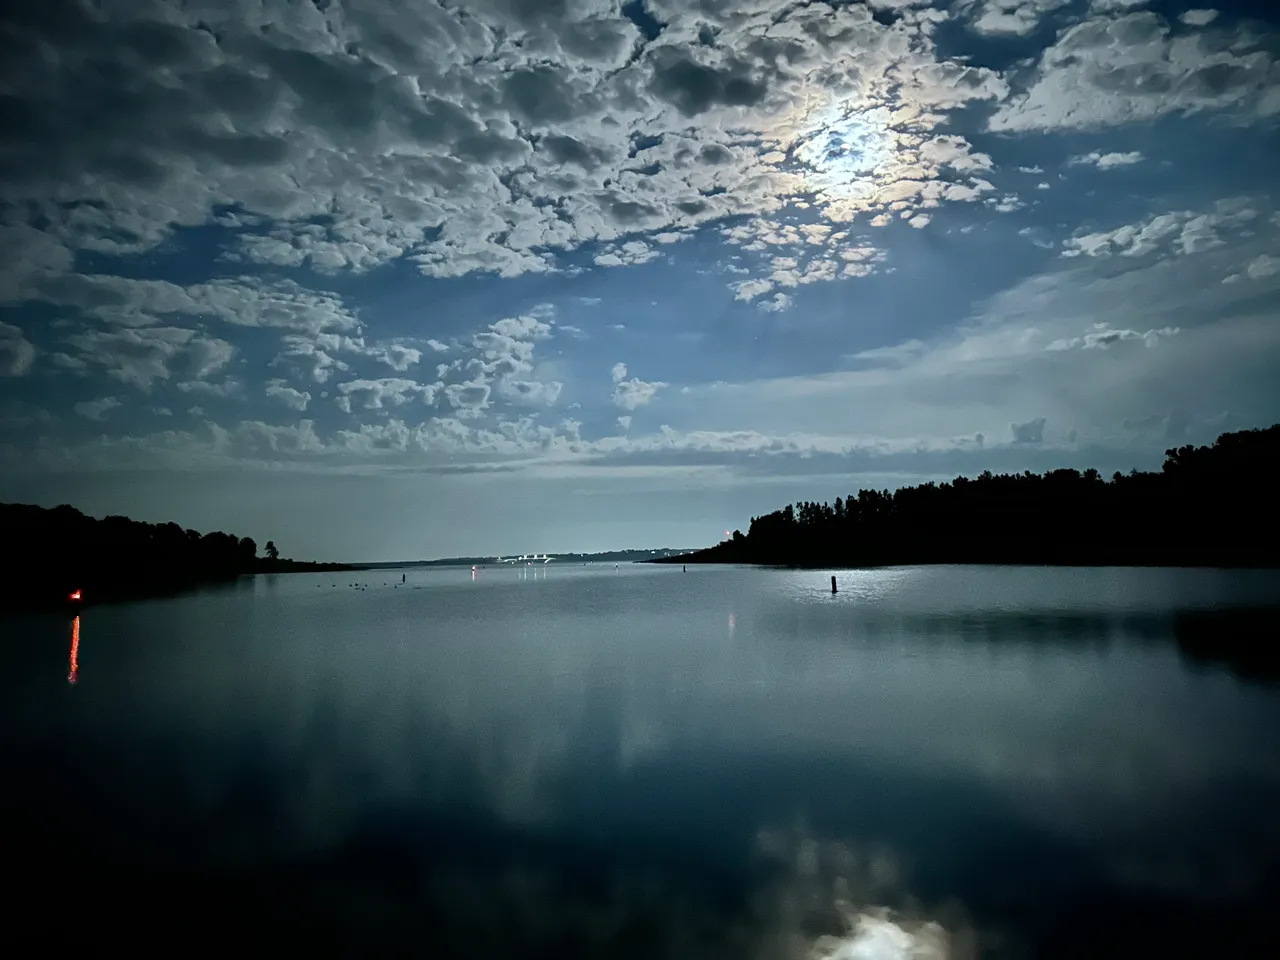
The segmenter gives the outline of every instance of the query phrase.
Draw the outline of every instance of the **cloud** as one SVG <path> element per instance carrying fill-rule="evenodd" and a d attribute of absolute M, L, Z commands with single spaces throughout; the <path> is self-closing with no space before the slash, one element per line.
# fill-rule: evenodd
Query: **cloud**
<path fill-rule="evenodd" d="M 660 390 L 669 385 L 661 381 L 648 382 L 635 378 L 627 379 L 628 368 L 625 363 L 618 362 L 611 368 L 611 376 L 614 383 L 613 400 L 614 404 L 627 410 L 634 410 L 651 402 Z"/>
<path fill-rule="evenodd" d="M 1073 157 L 1068 162 L 1068 166 L 1094 166 L 1101 170 L 1108 170 L 1140 163 L 1145 159 L 1139 151 L 1102 153 L 1095 151 L 1090 153 Z"/>
<path fill-rule="evenodd" d="M 1193 27 L 1200 27 L 1207 26 L 1218 18 L 1219 14 L 1217 10 L 1209 9 L 1193 9 L 1188 10 L 1181 14 L 1180 19 L 1183 23 Z"/>
<path fill-rule="evenodd" d="M 1210 210 L 1201 212 L 1182 210 L 1155 215 L 1140 223 L 1126 225 L 1110 230 L 1081 235 L 1067 239 L 1063 245 L 1063 257 L 1106 257 L 1110 256 L 1141 257 L 1158 251 L 1174 255 L 1188 255 L 1224 245 L 1224 236 L 1240 236 L 1260 216 L 1244 198 L 1218 201 Z"/>
<path fill-rule="evenodd" d="M 378 379 L 359 379 L 338 384 L 337 388 L 340 394 L 337 402 L 346 412 L 350 412 L 352 395 L 363 399 L 362 407 L 367 410 L 383 409 L 384 405 L 399 406 L 408 403 L 417 395 L 427 406 L 435 403 L 443 385 L 438 383 L 424 384 L 405 378 L 382 378 Z"/>
<path fill-rule="evenodd" d="M 525 315 L 499 320 L 491 325 L 491 329 L 500 336 L 516 339 L 545 339 L 551 335 L 551 325 L 531 316 Z"/>
<path fill-rule="evenodd" d="M 301 5 L 265 0 L 251 5 L 104 7 L 77 3 L 12 22 L 14 48 L 33 52 L 30 68 L 18 71 L 7 93 L 16 113 L 0 136 L 6 164 L 7 223 L 26 259 L 4 257 L 0 293 L 68 269 L 76 250 L 115 255 L 153 250 L 183 228 L 216 225 L 231 234 L 223 260 L 321 272 L 362 271 L 401 258 L 441 278 L 486 271 L 506 276 L 563 269 L 560 253 L 599 243 L 602 263 L 640 263 L 656 257 L 653 247 L 725 218 L 771 216 L 798 200 L 833 224 L 867 213 L 927 208 L 964 200 L 973 180 L 963 167 L 940 165 L 920 151 L 955 109 L 1007 96 L 1009 86 L 994 70 L 940 57 L 933 41 L 934 14 L 907 9 L 879 19 L 863 5 L 705 5 L 692 17 L 679 6 L 652 5 L 665 27 L 653 43 L 611 4 L 592 5 L 554 23 L 523 4 L 487 3 L 460 8 L 429 4 L 385 7 L 354 2 Z M 146 318 L 122 308 L 119 322 Z"/>
<path fill-rule="evenodd" d="M 298 335 L 287 335 L 281 338 L 283 349 L 271 362 L 272 367 L 284 364 L 292 364 L 306 367 L 313 381 L 318 384 L 324 384 L 337 372 L 347 372 L 351 366 L 334 355 L 343 346 L 341 338 L 330 338 L 322 334 L 314 339 Z"/>
<path fill-rule="evenodd" d="M 1010 425 L 1014 443 L 1021 444 L 1039 444 L 1043 442 L 1043 436 L 1046 418 L 1041 417 L 1022 423 L 1014 423 Z"/>
<path fill-rule="evenodd" d="M 288 386 L 284 380 L 275 379 L 268 382 L 265 391 L 266 395 L 274 399 L 287 407 L 301 412 L 306 410 L 311 398 L 311 393 Z"/>
<path fill-rule="evenodd" d="M 107 414 L 112 410 L 122 406 L 122 401 L 115 397 L 108 396 L 95 400 L 78 402 L 72 407 L 75 413 L 88 419 L 101 422 L 105 419 Z"/>
<path fill-rule="evenodd" d="M 630 430 L 633 419 L 631 415 L 624 415 L 616 418 L 616 423 L 621 430 L 625 432 Z"/>
<path fill-rule="evenodd" d="M 1082 336 L 1055 340 L 1044 349 L 1051 351 L 1057 351 L 1073 349 L 1078 347 L 1084 349 L 1104 349 L 1116 343 L 1131 341 L 1141 341 L 1148 347 L 1154 347 L 1161 338 L 1167 338 L 1181 333 L 1178 327 L 1166 327 L 1139 332 L 1131 329 L 1121 329 L 1109 328 L 1106 323 L 1094 324 L 1094 330 Z"/>
<path fill-rule="evenodd" d="M 770 280 L 754 279 L 734 283 L 729 286 L 735 291 L 735 300 L 749 301 L 768 292 L 773 289 L 773 284 Z"/>
<path fill-rule="evenodd" d="M 904 364 L 918 359 L 927 351 L 927 345 L 922 341 L 914 338 L 895 345 L 864 350 L 850 356 L 851 360 L 871 361 L 875 363 Z"/>
<path fill-rule="evenodd" d="M 1100 13 L 1110 13 L 1125 12 L 1149 5 L 1153 0 L 1090 0 L 1090 11 Z"/>
<path fill-rule="evenodd" d="M 0 321 L 0 376 L 14 377 L 23 376 L 32 368 L 36 355 L 36 350 L 33 344 L 25 338 L 21 329 L 11 324 Z"/>
<path fill-rule="evenodd" d="M 1244 119 L 1264 112 L 1264 95 L 1271 85 L 1276 65 L 1261 36 L 1242 26 L 1199 41 L 1173 32 L 1165 18 L 1146 10 L 1113 16 L 1095 16 L 1062 31 L 1054 44 L 1042 51 L 1029 89 L 1004 101 L 990 118 L 989 129 L 1003 133 L 1068 129 L 1096 129 L 1155 119 L 1170 114 L 1191 114 L 1209 110 L 1231 110 Z"/>
<path fill-rule="evenodd" d="M 446 385 L 443 390 L 445 398 L 458 416 L 467 419 L 472 419 L 481 416 L 488 407 L 491 393 L 491 385 L 481 380 Z"/>
<path fill-rule="evenodd" d="M 767 312 L 781 312 L 789 309 L 792 304 L 792 300 L 790 296 L 780 292 L 775 294 L 773 298 L 759 304 L 759 308 Z"/>
<path fill-rule="evenodd" d="M 201 396 L 226 398 L 243 396 L 243 387 L 240 382 L 232 379 L 227 379 L 220 383 L 214 383 L 198 380 L 177 382 L 176 387 L 180 392 Z"/>
<path fill-rule="evenodd" d="M 500 382 L 498 389 L 499 394 L 514 403 L 530 406 L 553 405 L 559 396 L 563 385 L 555 381 L 549 382 L 514 380 Z"/>
<path fill-rule="evenodd" d="M 1273 276 L 1280 275 L 1280 258 L 1267 254 L 1261 254 L 1247 263 L 1243 271 L 1231 274 L 1224 278 L 1222 283 L 1227 284 L 1239 282 L 1246 279 L 1251 280 L 1262 280 Z"/>
<path fill-rule="evenodd" d="M 612 267 L 647 263 L 659 258 L 661 254 L 655 249 L 643 241 L 634 240 L 620 244 L 607 246 L 602 253 L 598 254 L 593 258 L 593 262 L 599 266 Z M 659 237 L 669 236 L 660 233 Z"/>
<path fill-rule="evenodd" d="M 107 274 L 66 273 L 44 277 L 24 291 L 22 298 L 78 309 L 83 315 L 117 326 L 142 327 L 174 322 L 179 317 L 202 319 L 211 317 L 233 326 L 273 328 L 313 335 L 326 331 L 352 332 L 359 328 L 358 320 L 335 294 L 305 289 L 292 281 L 269 281 L 247 276 L 182 286 L 165 280 L 129 278 Z"/>
<path fill-rule="evenodd" d="M 66 337 L 64 341 L 79 353 L 78 359 L 88 364 L 104 368 L 108 376 L 147 392 L 156 380 L 168 380 L 176 369 L 192 380 L 202 379 L 224 367 L 234 355 L 234 347 L 226 341 L 201 335 L 189 329 L 172 327 L 147 327 L 143 328 L 123 328 L 111 331 L 85 330 Z"/>
<path fill-rule="evenodd" d="M 25 297 L 25 291 L 42 277 L 54 275 L 70 269 L 74 259 L 71 251 L 60 241 L 46 232 L 24 223 L 0 223 L 0 302 L 19 301 Z"/>
<path fill-rule="evenodd" d="M 1025 36 L 1036 30 L 1045 15 L 1070 4 L 1071 0 L 982 0 L 978 3 L 970 3 L 970 27 L 979 33 L 988 35 Z"/>
<path fill-rule="evenodd" d="M 392 344 L 385 347 L 375 347 L 369 353 L 386 364 L 396 371 L 403 372 L 420 361 L 422 355 L 419 350 L 399 344 Z"/>
<path fill-rule="evenodd" d="M 615 385 L 613 396 L 614 403 L 621 408 L 628 410 L 634 410 L 651 402 L 659 391 L 669 384 L 659 381 L 648 382 L 635 378 L 619 382 Z"/>

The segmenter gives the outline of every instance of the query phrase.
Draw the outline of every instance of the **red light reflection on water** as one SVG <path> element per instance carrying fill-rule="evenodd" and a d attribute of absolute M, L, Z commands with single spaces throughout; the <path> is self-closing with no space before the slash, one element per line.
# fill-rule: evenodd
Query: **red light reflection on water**
<path fill-rule="evenodd" d="M 80 617 L 77 615 L 74 619 L 72 625 L 72 635 L 70 653 L 70 670 L 67 681 L 71 684 L 76 684 L 78 677 L 78 650 L 80 635 Z"/>

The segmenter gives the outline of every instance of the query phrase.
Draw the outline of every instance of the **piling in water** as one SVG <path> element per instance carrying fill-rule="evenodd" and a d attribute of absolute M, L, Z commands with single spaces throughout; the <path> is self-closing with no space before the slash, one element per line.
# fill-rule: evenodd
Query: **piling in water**
<path fill-rule="evenodd" d="M 837 592 L 837 583 L 836 576 L 832 574 L 831 579 L 831 592 L 836 595 Z"/>

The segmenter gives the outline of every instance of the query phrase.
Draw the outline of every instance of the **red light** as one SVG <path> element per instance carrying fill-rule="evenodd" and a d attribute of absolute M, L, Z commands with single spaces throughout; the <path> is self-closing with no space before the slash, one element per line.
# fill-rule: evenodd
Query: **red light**
<path fill-rule="evenodd" d="M 81 590 L 76 590 L 70 594 L 69 599 L 72 601 L 80 601 L 82 598 L 82 594 Z"/>
<path fill-rule="evenodd" d="M 70 671 L 68 677 L 69 684 L 75 684 L 78 679 L 78 649 L 80 634 L 80 619 L 78 615 L 73 621 L 72 630 L 72 637 L 70 655 Z"/>

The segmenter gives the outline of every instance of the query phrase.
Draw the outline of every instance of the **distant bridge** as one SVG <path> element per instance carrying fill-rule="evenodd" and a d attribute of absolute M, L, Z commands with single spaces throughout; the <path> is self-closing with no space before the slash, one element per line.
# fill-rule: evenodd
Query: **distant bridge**
<path fill-rule="evenodd" d="M 522 555 L 518 557 L 511 557 L 507 558 L 501 557 L 495 558 L 497 563 L 505 563 L 512 564 L 523 563 L 527 564 L 536 563 L 547 563 L 556 558 L 545 554 L 535 554 L 529 555 Z"/>

